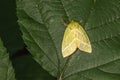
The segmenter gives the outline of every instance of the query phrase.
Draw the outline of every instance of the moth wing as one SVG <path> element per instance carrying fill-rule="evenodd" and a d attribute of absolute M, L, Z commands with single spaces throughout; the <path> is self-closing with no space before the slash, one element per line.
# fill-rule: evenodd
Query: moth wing
<path fill-rule="evenodd" d="M 72 32 L 69 27 L 67 28 L 66 28 L 63 39 L 62 44 L 62 53 L 63 57 L 66 57 L 70 55 L 77 49 L 77 45 L 75 44 L 76 42 L 75 36 L 74 33 L 75 33 L 73 29 Z"/>
<path fill-rule="evenodd" d="M 78 32 L 78 44 L 79 42 L 78 47 L 81 51 L 84 51 L 90 53 L 92 52 L 92 49 L 90 41 L 87 34 L 83 28 L 81 27 L 83 26 L 78 25 L 80 26 L 77 32 Z"/>

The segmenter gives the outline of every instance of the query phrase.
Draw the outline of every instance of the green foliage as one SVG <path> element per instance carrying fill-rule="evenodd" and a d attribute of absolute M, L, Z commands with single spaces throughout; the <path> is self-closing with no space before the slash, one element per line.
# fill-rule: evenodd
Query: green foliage
<path fill-rule="evenodd" d="M 21 29 L 23 33 L 23 38 L 25 42 L 28 47 L 28 49 L 31 53 L 36 61 L 45 69 L 52 75 L 58 78 L 58 80 L 111 80 L 118 80 L 120 79 L 120 75 L 115 73 L 119 73 L 120 65 L 119 66 L 117 62 L 116 64 L 116 68 L 114 68 L 118 70 L 111 70 L 111 67 L 113 67 L 115 62 L 120 59 L 120 34 L 119 36 L 120 30 L 120 18 L 120 5 L 119 0 L 113 0 L 109 1 L 101 0 L 81 0 L 77 1 L 73 0 L 23 0 L 21 1 L 17 1 L 17 9 L 18 13 L 19 21 L 18 21 L 21 27 Z M 93 50 L 92 55 L 90 55 L 80 51 L 78 51 L 74 54 L 64 60 L 61 54 L 61 43 L 63 35 L 63 33 L 65 29 L 63 18 L 68 18 L 65 20 L 69 21 L 74 20 L 80 22 L 84 28 L 87 32 L 91 41 L 92 46 Z M 110 65 L 108 67 L 108 64 L 112 64 Z M 95 74 L 90 74 L 93 73 Z"/>
<path fill-rule="evenodd" d="M 27 48 L 31 54 L 33 56 L 30 56 L 30 54 L 26 55 L 19 56 L 14 59 L 11 57 L 16 76 L 17 80 L 72 80 L 120 80 L 120 25 L 120 0 L 16 0 L 16 4 L 17 8 L 16 9 L 18 18 L 18 22 L 23 35 L 22 38 L 23 36 L 24 41 L 27 46 Z M 72 20 L 76 21 L 80 23 L 87 33 L 90 39 L 92 46 L 93 51 L 92 54 L 86 54 L 86 53 L 79 50 L 77 50 L 74 54 L 69 57 L 65 58 L 62 57 L 61 48 L 62 40 L 64 32 L 66 28 L 65 24 L 68 24 L 65 22 L 71 22 Z M 0 43 L 0 62 L 1 60 L 0 67 L 0 79 L 5 80 L 6 74 L 5 74 L 9 68 L 10 67 L 10 71 L 7 72 L 12 72 L 14 75 L 14 71 L 11 67 L 12 66 L 5 48 L 3 48 L 3 46 L 1 42 Z M 18 33 L 19 37 L 20 38 L 12 38 L 15 43 L 14 43 L 16 46 L 7 47 L 7 49 L 11 52 L 9 53 L 18 51 L 19 48 L 24 46 L 21 37 L 19 30 L 14 28 L 17 36 Z M 9 80 L 15 80 L 13 75 L 13 76 L 12 75 L 13 79 L 8 79 Z M 15 34 L 14 31 L 11 31 L 11 34 Z M 4 44 L 8 46 L 6 42 L 4 40 Z M 2 35 L 3 40 L 8 39 L 3 37 Z M 3 36 L 2 32 L 4 30 L 0 30 L 0 31 Z M 11 37 L 10 38 L 10 34 L 8 40 L 9 41 Z M 10 50 L 10 48 L 15 50 Z M 25 52 L 19 52 L 21 53 L 19 54 L 23 53 Z M 22 43 L 22 45 L 19 44 Z M 2 63 L 4 62 L 5 64 Z M 8 67 L 3 67 L 6 66 Z M 8 74 L 7 77 L 8 78 Z"/>
<path fill-rule="evenodd" d="M 15 77 L 14 71 L 12 67 L 11 63 L 9 59 L 9 56 L 6 50 L 3 46 L 3 44 L 0 38 L 0 79 L 3 80 L 16 80 Z"/>
<path fill-rule="evenodd" d="M 21 0 L 17 1 L 17 11 L 19 19 L 19 23 L 21 27 L 21 29 L 23 33 L 23 38 L 25 42 L 28 47 L 28 49 L 31 53 L 36 61 L 45 69 L 52 75 L 58 78 L 58 80 L 111 80 L 119 80 L 120 78 L 118 72 L 119 74 L 120 64 L 119 66 L 117 62 L 116 64 L 116 68 L 114 68 L 118 70 L 111 69 L 112 65 L 118 60 L 120 59 L 120 34 L 119 36 L 120 30 L 120 13 L 120 5 L 119 0 L 112 0 L 108 1 L 102 0 L 44 0 L 24 0 L 20 1 Z M 65 28 L 63 18 L 66 18 L 67 21 L 75 20 L 81 23 L 81 24 L 84 28 L 88 34 L 91 41 L 93 50 L 92 55 L 87 54 L 84 52 L 78 51 L 74 54 L 64 60 L 61 54 L 61 43 L 63 35 Z M 105 65 L 110 64 L 109 67 Z"/>

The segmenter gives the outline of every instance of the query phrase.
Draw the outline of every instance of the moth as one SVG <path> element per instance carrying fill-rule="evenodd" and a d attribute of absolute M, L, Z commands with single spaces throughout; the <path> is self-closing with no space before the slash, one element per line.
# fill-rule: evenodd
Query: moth
<path fill-rule="evenodd" d="M 65 57 L 69 56 L 74 53 L 77 49 L 81 49 L 80 50 L 88 53 L 92 53 L 92 49 L 90 41 L 87 34 L 80 24 L 79 23 L 75 21 L 71 21 L 68 25 L 64 33 L 63 39 L 62 42 L 62 53 L 63 57 Z"/>

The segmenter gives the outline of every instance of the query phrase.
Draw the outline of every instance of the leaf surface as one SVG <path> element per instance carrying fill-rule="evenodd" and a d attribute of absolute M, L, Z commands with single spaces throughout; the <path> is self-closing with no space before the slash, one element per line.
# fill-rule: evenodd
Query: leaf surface
<path fill-rule="evenodd" d="M 18 0 L 17 3 L 17 12 L 21 29 L 23 33 L 23 38 L 35 60 L 45 69 L 52 75 L 58 78 L 58 80 L 98 80 L 98 78 L 101 80 L 120 80 L 119 73 L 117 70 L 120 66 L 120 64 L 116 66 L 115 71 L 113 70 L 108 71 L 109 66 L 110 67 L 115 63 L 113 62 L 119 61 L 120 57 L 120 13 L 120 1 L 118 0 L 112 0 L 108 1 L 102 0 Z M 90 39 L 93 51 L 92 54 L 86 54 L 86 53 L 79 50 L 74 54 L 71 56 L 67 58 L 63 58 L 62 56 L 61 49 L 62 40 L 65 29 L 66 28 L 64 24 L 65 24 L 64 19 L 68 21 L 74 20 L 80 23 L 87 33 Z M 94 72 L 97 74 L 90 74 Z M 107 66 L 105 66 L 109 64 L 110 63 L 111 65 Z"/>
<path fill-rule="evenodd" d="M 11 66 L 11 61 L 9 59 L 9 54 L 7 52 L 5 47 L 3 47 L 3 44 L 0 38 L 0 79 L 3 80 L 16 80 L 15 77 L 14 71 L 12 65 Z"/>

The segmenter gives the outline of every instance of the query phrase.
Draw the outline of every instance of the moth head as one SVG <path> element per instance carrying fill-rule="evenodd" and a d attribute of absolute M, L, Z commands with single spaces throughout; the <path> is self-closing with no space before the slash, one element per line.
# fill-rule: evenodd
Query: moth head
<path fill-rule="evenodd" d="M 68 26 L 71 30 L 76 28 L 77 30 L 79 28 L 79 24 L 77 22 L 73 21 L 71 21 L 68 25 Z"/>

